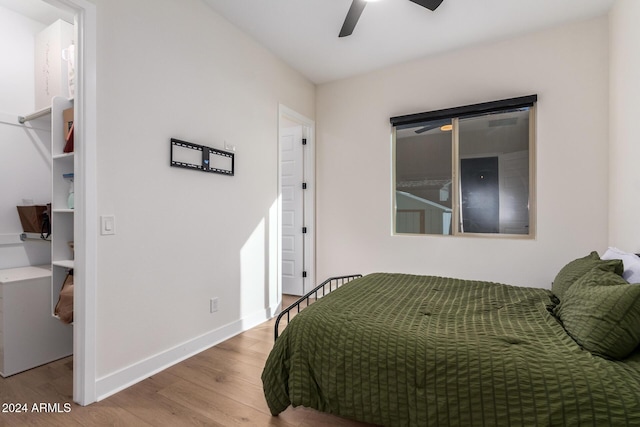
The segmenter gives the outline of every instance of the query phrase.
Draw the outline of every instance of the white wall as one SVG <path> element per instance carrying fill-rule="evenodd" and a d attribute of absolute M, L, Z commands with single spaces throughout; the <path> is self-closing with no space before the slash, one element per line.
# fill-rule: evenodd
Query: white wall
<path fill-rule="evenodd" d="M 276 220 L 278 107 L 279 102 L 306 116 L 314 117 L 315 86 L 197 0 L 96 0 L 98 20 L 98 213 L 116 215 L 116 235 L 98 239 L 97 352 L 98 397 L 104 396 L 188 355 L 197 346 L 205 346 L 265 319 L 269 308 L 275 308 L 274 291 L 276 272 L 274 225 Z M 236 146 L 236 169 L 233 177 L 169 167 L 169 142 L 172 137 L 223 149 L 224 140 Z M 220 312 L 209 314 L 209 299 L 218 296 Z"/>
<path fill-rule="evenodd" d="M 502 42 L 478 46 L 385 69 L 365 75 L 322 85 L 317 90 L 317 255 L 318 277 L 379 271 L 442 275 L 495 281 L 548 288 L 557 271 L 567 262 L 594 249 L 602 252 L 607 246 L 608 207 L 608 21 L 603 17 Z M 538 93 L 537 136 L 537 238 L 532 240 L 435 236 L 392 236 L 390 117 Z"/>
<path fill-rule="evenodd" d="M 31 242 L 21 243 L 17 236 L 23 232 L 15 206 L 22 205 L 22 199 L 30 199 L 40 205 L 51 201 L 50 134 L 49 125 L 40 120 L 29 123 L 25 126 L 18 124 L 18 116 L 31 113 L 34 108 L 34 35 L 46 26 L 0 6 L 0 53 L 3 59 L 0 66 L 0 269 L 50 263 L 50 244 L 46 242 Z"/>
<path fill-rule="evenodd" d="M 640 210 L 640 121 L 638 117 L 640 110 L 640 29 L 640 3 L 636 0 L 617 0 L 610 13 L 610 54 L 611 74 L 610 97 L 610 174 L 609 188 L 610 198 L 609 244 L 631 252 L 640 252 L 640 222 L 637 217 Z"/>
<path fill-rule="evenodd" d="M 2 65 L 0 69 L 1 94 L 0 99 L 0 112 L 18 112 L 22 114 L 30 112 L 34 109 L 34 40 L 35 34 L 44 29 L 45 25 L 25 17 L 10 10 L 0 6 L 0 52 L 2 52 Z"/>

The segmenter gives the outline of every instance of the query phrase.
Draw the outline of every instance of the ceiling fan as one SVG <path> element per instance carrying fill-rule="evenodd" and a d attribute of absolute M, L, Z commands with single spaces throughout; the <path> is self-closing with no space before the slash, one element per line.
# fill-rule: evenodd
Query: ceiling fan
<path fill-rule="evenodd" d="M 341 30 L 338 37 L 343 37 L 351 35 L 366 5 L 369 0 L 353 0 L 350 8 L 348 12 Z M 433 11 L 441 4 L 443 0 L 408 0 L 414 3 Z"/>

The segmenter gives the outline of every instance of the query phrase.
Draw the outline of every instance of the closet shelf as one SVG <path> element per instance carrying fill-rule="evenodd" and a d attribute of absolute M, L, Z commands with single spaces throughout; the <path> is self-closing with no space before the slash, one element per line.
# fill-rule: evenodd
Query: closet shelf
<path fill-rule="evenodd" d="M 53 155 L 52 157 L 54 160 L 67 158 L 71 158 L 74 156 L 74 152 L 69 152 L 71 153 L 65 153 Z"/>
<path fill-rule="evenodd" d="M 51 314 L 52 317 L 58 320 L 60 320 L 60 316 L 59 316 L 55 314 Z M 70 323 L 68 324 L 72 326 L 75 324 L 72 322 Z"/>
<path fill-rule="evenodd" d="M 73 269 L 74 267 L 74 260 L 61 260 L 57 261 L 53 261 L 52 264 L 52 265 L 69 269 Z"/>
<path fill-rule="evenodd" d="M 53 213 L 74 213 L 74 209 L 70 209 L 67 208 L 63 209 L 53 209 Z"/>

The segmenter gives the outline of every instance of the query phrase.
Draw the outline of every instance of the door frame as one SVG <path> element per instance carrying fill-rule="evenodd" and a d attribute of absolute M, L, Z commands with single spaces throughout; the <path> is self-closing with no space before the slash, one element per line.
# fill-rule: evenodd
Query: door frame
<path fill-rule="evenodd" d="M 284 105 L 279 104 L 278 115 L 278 156 L 277 211 L 277 272 L 277 286 L 279 299 L 282 294 L 282 273 L 281 269 L 282 257 L 282 248 L 281 244 L 282 234 L 282 210 L 281 187 L 281 159 L 280 155 L 282 130 L 284 121 L 292 121 L 302 126 L 303 136 L 307 141 L 304 157 L 304 167 L 303 178 L 307 185 L 304 200 L 304 226 L 308 228 L 304 242 L 304 264 L 307 275 L 303 282 L 303 294 L 312 289 L 316 282 L 315 270 L 315 122 L 309 118 Z"/>
<path fill-rule="evenodd" d="M 83 406 L 96 402 L 96 299 L 97 277 L 97 158 L 96 154 L 97 142 L 96 60 L 97 54 L 97 22 L 96 5 L 86 0 L 43 0 L 59 9 L 75 13 L 76 45 L 76 85 L 74 105 L 75 113 L 74 133 L 76 141 L 75 165 L 78 171 L 74 183 L 76 202 L 74 217 L 74 235 L 75 249 L 74 278 L 81 286 L 76 286 L 74 292 L 73 381 L 73 400 Z"/>

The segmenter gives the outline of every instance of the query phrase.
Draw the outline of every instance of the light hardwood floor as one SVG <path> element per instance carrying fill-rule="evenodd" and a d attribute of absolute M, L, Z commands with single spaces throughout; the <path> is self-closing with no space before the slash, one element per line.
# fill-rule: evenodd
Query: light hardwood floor
<path fill-rule="evenodd" d="M 321 413 L 310 409 L 290 407 L 277 417 L 271 416 L 264 398 L 260 376 L 266 359 L 273 344 L 273 319 L 190 358 L 104 400 L 85 407 L 77 406 L 72 400 L 72 358 L 66 358 L 8 378 L 0 378 L 0 404 L 7 410 L 6 405 L 19 403 L 27 405 L 27 413 L 0 413 L 0 426 L 144 426 L 182 426 L 186 425 L 219 426 L 365 426 L 365 424 Z M 65 404 L 69 404 L 69 411 L 60 413 L 38 413 L 33 411 L 33 404 L 59 404 L 60 411 L 65 411 Z M 285 307 L 294 298 L 286 297 L 284 303 Z M 57 408 L 50 406 L 49 410 Z"/>

